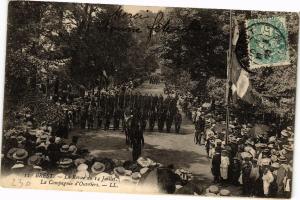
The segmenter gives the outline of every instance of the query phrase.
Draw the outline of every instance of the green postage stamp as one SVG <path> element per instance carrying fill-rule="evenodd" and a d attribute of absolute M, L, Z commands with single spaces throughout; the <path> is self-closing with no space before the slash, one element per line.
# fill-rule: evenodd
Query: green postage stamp
<path fill-rule="evenodd" d="M 290 64 L 288 49 L 288 32 L 286 26 L 286 19 L 283 17 L 271 17 L 273 18 L 251 19 L 247 20 L 246 23 L 248 43 L 249 63 L 251 69 L 263 67 L 281 66 Z"/>

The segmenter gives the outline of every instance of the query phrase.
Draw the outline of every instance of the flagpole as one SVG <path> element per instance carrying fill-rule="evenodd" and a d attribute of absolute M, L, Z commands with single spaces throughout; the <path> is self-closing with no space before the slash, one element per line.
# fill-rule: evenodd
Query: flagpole
<path fill-rule="evenodd" d="M 232 10 L 230 10 L 230 23 L 229 40 L 229 49 L 227 53 L 227 75 L 226 92 L 226 131 L 225 140 L 225 144 L 228 144 L 229 128 L 229 103 L 230 81 L 231 68 L 232 52 Z"/>

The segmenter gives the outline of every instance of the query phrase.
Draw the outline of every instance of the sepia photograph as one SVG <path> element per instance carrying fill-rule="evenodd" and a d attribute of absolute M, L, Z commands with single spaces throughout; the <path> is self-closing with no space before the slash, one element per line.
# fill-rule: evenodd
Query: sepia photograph
<path fill-rule="evenodd" d="M 29 1 L 11 0 L 8 5 L 4 92 L 1 156 L 1 172 L 0 183 L 2 187 L 53 190 L 107 192 L 114 193 L 189 195 L 217 197 L 291 198 L 294 188 L 293 168 L 296 102 L 296 86 L 299 34 L 299 12 L 214 9 L 174 7 L 161 7 L 63 2 Z"/>

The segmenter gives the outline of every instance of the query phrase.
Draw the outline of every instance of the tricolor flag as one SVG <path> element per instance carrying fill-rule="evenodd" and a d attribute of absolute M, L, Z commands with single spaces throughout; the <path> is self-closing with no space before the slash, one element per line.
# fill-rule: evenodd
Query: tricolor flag
<path fill-rule="evenodd" d="M 237 99 L 235 98 L 237 97 L 241 98 L 244 101 L 250 104 L 256 104 L 258 103 L 258 99 L 253 95 L 251 83 L 249 77 L 249 73 L 241 67 L 241 66 L 237 58 L 237 56 L 235 50 L 239 35 L 239 31 L 238 26 L 236 21 L 235 26 L 235 28 L 232 41 L 232 53 L 230 61 L 231 61 L 231 76 L 230 74 L 231 82 L 231 88 L 233 99 Z"/>

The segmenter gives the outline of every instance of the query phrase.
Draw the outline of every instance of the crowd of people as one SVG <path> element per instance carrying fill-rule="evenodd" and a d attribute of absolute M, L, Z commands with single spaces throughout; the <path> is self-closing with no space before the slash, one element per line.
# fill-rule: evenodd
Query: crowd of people
<path fill-rule="evenodd" d="M 207 152 L 207 156 L 211 161 L 211 171 L 214 178 L 212 187 L 207 188 L 207 196 L 220 195 L 220 186 L 235 186 L 242 187 L 242 195 L 246 196 L 267 197 L 275 197 L 290 198 L 292 185 L 294 134 L 293 126 L 286 125 L 283 130 L 279 128 L 283 124 L 267 123 L 258 118 L 252 119 L 250 123 L 246 123 L 238 118 L 231 115 L 228 126 L 228 133 L 226 133 L 226 122 L 224 113 L 216 109 L 218 103 L 211 99 L 199 98 L 187 93 L 180 98 L 180 104 L 184 113 L 195 124 L 195 143 L 203 146 Z M 224 194 L 231 191 L 221 190 Z"/>
<path fill-rule="evenodd" d="M 178 101 L 187 117 L 191 119 L 195 125 L 195 143 L 203 146 L 207 152 L 207 156 L 211 161 L 211 171 L 214 178 L 214 185 L 207 191 L 208 195 L 216 194 L 216 191 L 224 196 L 228 196 L 228 191 L 219 192 L 217 184 L 241 186 L 243 195 L 247 196 L 268 197 L 283 197 L 288 198 L 291 194 L 294 134 L 293 128 L 289 126 L 279 132 L 275 127 L 268 130 L 256 128 L 257 124 L 241 123 L 237 118 L 229 121 L 228 135 L 226 131 L 226 123 L 223 115 L 215 111 L 215 102 L 201 103 L 195 98 L 178 96 L 175 91 L 173 96 L 169 95 L 165 98 L 161 96 L 143 95 L 141 93 L 105 91 L 86 91 L 84 95 L 71 100 L 59 96 L 52 100 L 59 104 L 73 105 L 65 110 L 65 118 L 56 126 L 49 121 L 37 126 L 29 112 L 21 117 L 22 122 L 20 126 L 4 131 L 4 135 L 2 155 L 2 168 L 3 172 L 17 173 L 26 172 L 54 171 L 58 173 L 71 174 L 78 176 L 92 176 L 102 173 L 113 174 L 119 177 L 125 177 L 136 183 L 148 172 L 159 169 L 167 169 L 163 176 L 160 187 L 165 193 L 175 193 L 177 184 L 182 185 L 188 183 L 183 181 L 192 177 L 186 178 L 186 172 L 184 178 L 180 177 L 172 165 L 165 167 L 149 159 L 141 158 L 141 153 L 144 142 L 143 134 L 146 129 L 153 132 L 156 122 L 158 131 L 163 132 L 166 124 L 166 131 L 170 133 L 172 124 L 175 123 L 175 131 L 179 134 L 182 117 L 178 108 Z M 109 158 L 96 158 L 86 149 L 78 149 L 78 137 L 73 137 L 71 142 L 67 143 L 68 131 L 73 128 L 115 130 L 122 129 L 126 137 L 126 144 L 132 148 L 132 160 L 122 161 Z M 143 162 L 150 164 L 144 167 Z"/>
<path fill-rule="evenodd" d="M 208 158 L 211 159 L 211 171 L 214 178 L 214 184 L 242 186 L 242 194 L 246 196 L 267 197 L 276 197 L 289 198 L 291 194 L 294 134 L 293 128 L 289 126 L 279 132 L 276 123 L 269 127 L 263 124 L 258 119 L 256 124 L 249 123 L 245 124 L 239 121 L 238 118 L 229 121 L 229 125 L 228 134 L 226 134 L 226 122 L 223 115 L 217 112 L 212 107 L 213 102 L 205 103 L 186 114 L 190 115 L 195 125 L 195 143 L 205 146 Z"/>
<path fill-rule="evenodd" d="M 2 172 L 12 174 L 36 172 L 54 172 L 60 174 L 74 175 L 79 177 L 83 175 L 88 176 L 97 172 L 103 172 L 120 176 L 124 175 L 123 172 L 133 180 L 140 179 L 142 174 L 145 173 L 145 169 L 141 170 L 141 153 L 144 142 L 143 132 L 147 129 L 152 132 L 156 126 L 159 132 L 165 131 L 170 132 L 173 122 L 175 125 L 175 131 L 179 133 L 181 121 L 181 115 L 178 110 L 176 98 L 169 96 L 165 98 L 161 95 L 159 96 L 145 95 L 131 90 L 123 91 L 117 88 L 99 90 L 90 90 L 86 91 L 80 95 L 73 95 L 71 86 L 67 84 L 64 88 L 60 89 L 56 88 L 50 97 L 54 104 L 60 105 L 63 110 L 64 116 L 56 122 L 52 121 L 45 121 L 41 124 L 37 123 L 30 109 L 25 109 L 24 113 L 18 113 L 17 120 L 19 125 L 4 131 L 4 135 L 2 155 Z M 82 149 L 78 148 L 78 137 L 73 136 L 71 142 L 69 142 L 69 131 L 76 128 L 86 129 L 123 130 L 126 137 L 126 143 L 132 150 L 132 160 L 122 161 L 117 161 L 110 158 L 97 159 L 86 149 Z M 172 176 L 163 179 L 172 180 L 172 186 L 166 186 L 162 183 L 161 187 L 166 193 L 174 192 L 175 182 L 181 179 L 174 179 L 174 167 L 165 167 L 152 163 L 151 167 L 159 167 L 159 171 L 164 168 L 168 171 L 167 176 Z"/>
<path fill-rule="evenodd" d="M 279 138 L 275 135 L 270 136 L 265 133 L 254 136 L 249 134 L 249 129 L 253 128 L 250 123 L 240 128 L 235 125 L 232 126 L 232 134 L 229 135 L 229 139 L 227 143 L 225 143 L 225 132 L 214 132 L 212 124 L 212 129 L 207 129 L 205 137 L 208 157 L 211 157 L 211 167 L 214 178 L 214 182 L 219 183 L 230 183 L 236 185 L 242 185 L 244 195 L 250 196 L 267 197 L 290 197 L 292 180 L 292 169 L 293 137 L 293 132 L 291 127 L 287 127 L 287 129 L 282 131 L 281 137 Z"/>
<path fill-rule="evenodd" d="M 103 185 L 106 181 L 113 180 L 117 180 L 116 187 L 120 187 L 130 184 L 134 185 L 153 184 L 153 180 L 157 179 L 159 183 L 155 183 L 159 192 L 168 193 L 175 193 L 178 189 L 183 188 L 191 181 L 192 177 L 191 173 L 184 169 L 175 169 L 173 165 L 164 166 L 163 164 L 156 162 L 149 158 L 138 156 L 132 160 L 120 160 L 112 158 L 102 157 L 96 156 L 87 149 L 83 149 L 78 146 L 78 142 L 79 138 L 75 136 L 72 137 L 71 141 L 57 136 L 51 127 L 44 124 L 39 127 L 34 127 L 30 117 L 24 115 L 24 125 L 4 132 L 3 150 L 1 156 L 1 168 L 3 176 L 18 175 L 35 176 L 41 177 L 45 174 L 53 174 L 54 181 L 66 177 L 76 180 L 87 180 L 92 178 Z M 197 190 L 200 194 L 203 190 Z"/>

